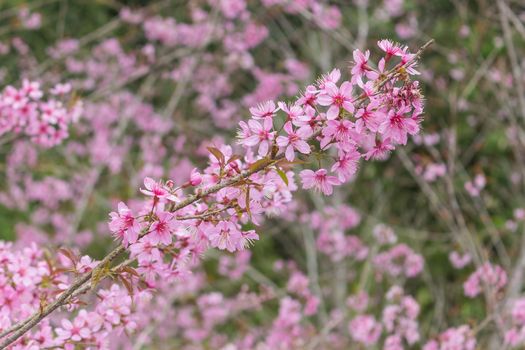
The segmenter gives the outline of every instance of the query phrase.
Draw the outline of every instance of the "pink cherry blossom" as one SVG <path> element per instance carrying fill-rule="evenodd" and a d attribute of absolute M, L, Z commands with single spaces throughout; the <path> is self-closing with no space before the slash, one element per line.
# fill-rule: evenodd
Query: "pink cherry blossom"
<path fill-rule="evenodd" d="M 258 151 L 259 155 L 263 156 L 267 155 L 271 145 L 271 141 L 273 140 L 275 133 L 271 130 L 273 130 L 273 123 L 272 118 L 265 118 L 261 123 L 255 120 L 250 120 L 248 124 L 250 135 L 245 138 L 241 138 L 239 142 L 244 145 L 250 147 L 254 146 L 259 145 Z"/>
<path fill-rule="evenodd" d="M 401 106 L 397 111 L 391 110 L 386 117 L 386 118 L 379 126 L 378 130 L 385 138 L 389 138 L 394 142 L 404 145 L 407 143 L 407 134 L 414 135 L 419 132 L 419 126 L 417 122 L 413 119 L 405 116 L 404 114 L 411 110 L 406 106 Z"/>
<path fill-rule="evenodd" d="M 110 230 L 117 238 L 122 239 L 122 243 L 126 246 L 137 241 L 138 235 L 140 232 L 140 226 L 138 222 L 133 215 L 130 209 L 122 202 L 118 202 L 118 213 L 114 212 L 110 212 L 111 221 L 109 222 L 109 226 Z"/>
<path fill-rule="evenodd" d="M 333 82 L 327 82 L 324 89 L 320 93 L 318 96 L 318 103 L 322 106 L 330 106 L 327 112 L 327 120 L 333 120 L 339 117 L 341 107 L 352 114 L 354 110 L 354 106 L 352 103 L 352 84 L 349 82 L 343 82 L 339 89 Z"/>
<path fill-rule="evenodd" d="M 162 244 L 169 245 L 172 241 L 172 235 L 174 231 L 177 227 L 173 214 L 166 212 L 161 212 L 156 214 L 157 218 L 151 226 L 150 232 L 147 236 L 149 241 L 153 244 Z"/>
<path fill-rule="evenodd" d="M 276 140 L 277 146 L 285 148 L 285 156 L 288 161 L 293 161 L 295 157 L 295 150 L 303 154 L 310 154 L 310 147 L 305 140 L 307 140 L 311 135 L 310 129 L 301 128 L 297 130 L 294 130 L 291 122 L 286 122 L 283 129 L 289 135 L 285 136 L 278 136 Z"/>
<path fill-rule="evenodd" d="M 370 52 L 368 49 L 364 54 L 359 50 L 357 49 L 353 51 L 354 65 L 351 70 L 353 76 L 352 81 L 354 83 L 358 82 L 362 83 L 362 76 L 364 75 L 373 80 L 378 78 L 378 74 L 374 71 L 368 66 L 368 61 L 370 57 Z"/>
<path fill-rule="evenodd" d="M 267 101 L 259 104 L 255 107 L 250 108 L 250 112 L 252 115 L 254 119 L 260 119 L 273 118 L 274 115 L 278 108 L 276 108 L 275 103 L 274 101 Z"/>
<path fill-rule="evenodd" d="M 341 182 L 346 182 L 356 173 L 361 155 L 356 149 L 346 152 L 340 152 L 336 162 L 332 165 L 331 171 L 335 173 L 338 177 Z"/>
<path fill-rule="evenodd" d="M 242 237 L 241 233 L 235 224 L 231 222 L 221 221 L 217 225 L 210 227 L 208 235 L 208 239 L 210 240 L 211 246 L 223 250 L 227 250 L 231 252 L 238 250 Z"/>
<path fill-rule="evenodd" d="M 341 183 L 337 177 L 328 175 L 326 169 L 320 169 L 314 172 L 314 171 L 308 169 L 301 171 L 300 175 L 303 185 L 304 189 L 314 188 L 322 192 L 326 195 L 331 195 L 333 192 L 333 186 L 340 185 Z"/>

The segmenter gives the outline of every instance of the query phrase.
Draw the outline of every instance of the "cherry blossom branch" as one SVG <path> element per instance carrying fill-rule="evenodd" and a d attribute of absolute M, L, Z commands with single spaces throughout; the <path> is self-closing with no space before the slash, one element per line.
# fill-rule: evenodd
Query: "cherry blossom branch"
<path fill-rule="evenodd" d="M 99 268 L 106 266 L 112 262 L 126 250 L 124 246 L 120 245 L 112 251 L 103 259 L 102 259 L 97 267 L 91 271 L 86 273 L 78 279 L 51 304 L 45 307 L 22 322 L 20 326 L 17 325 L 16 330 L 0 344 L 0 349 L 4 349 L 22 336 L 46 317 L 60 307 L 66 304 L 69 299 L 73 296 L 76 291 L 87 285 L 93 276 L 93 273 Z M 173 207 L 171 211 L 176 211 L 186 207 L 211 194 L 215 193 L 224 188 L 235 184 L 245 179 L 255 173 L 265 169 L 279 161 L 283 157 L 282 155 L 262 163 L 230 179 L 200 191 L 177 204 Z M 143 237 L 147 233 L 142 233 L 139 237 Z"/>
<path fill-rule="evenodd" d="M 126 251 L 126 246 L 121 244 L 100 261 L 96 267 L 75 280 L 72 285 L 68 288 L 54 301 L 50 304 L 45 306 L 21 323 L 17 324 L 16 328 L 0 345 L 0 349 L 4 349 L 22 336 L 46 317 L 58 308 L 66 304 L 74 297 L 94 287 L 103 279 L 127 264 L 131 263 L 135 259 L 130 259 L 112 269 L 110 267 L 114 260 Z M 401 63 L 396 65 L 390 70 L 379 76 L 378 72 L 372 72 L 372 68 L 366 65 L 367 57 L 357 54 L 360 60 L 359 65 L 356 61 L 356 68 L 361 71 L 355 74 L 359 76 L 367 72 L 374 73 L 376 77 L 372 89 L 350 102 L 351 97 L 346 95 L 346 90 L 330 103 L 331 107 L 327 114 L 327 119 L 332 120 L 336 118 L 344 119 L 345 113 L 341 111 L 340 107 L 345 98 L 356 107 L 361 107 L 361 102 L 380 93 L 382 88 L 390 81 L 400 77 L 404 79 L 409 74 L 414 74 L 413 65 L 423 52 L 434 40 L 430 40 L 415 54 L 410 54 L 398 47 L 391 48 L 399 51 L 406 59 Z M 279 153 L 273 147 L 271 153 L 250 165 L 247 170 L 242 171 L 237 175 L 225 179 L 221 168 L 219 178 L 224 178 L 217 183 L 203 189 L 197 189 L 194 194 L 179 202 L 172 202 L 167 208 L 168 212 L 172 213 L 187 207 L 196 202 L 227 187 L 241 184 L 252 175 L 270 168 L 286 158 L 290 161 L 288 151 Z M 321 123 L 317 123 L 309 136 L 304 138 L 303 142 L 316 141 L 321 134 L 326 138 L 323 127 L 328 123 L 323 119 Z M 405 144 L 407 131 L 405 129 L 404 134 L 394 141 Z M 150 232 L 149 227 L 138 234 L 138 240 L 150 233 Z M 328 181 L 340 183 L 333 175 Z M 400 119 L 407 109 L 394 117 Z M 338 90 L 333 82 L 329 81 L 331 87 Z M 291 127 L 287 131 L 291 136 L 294 132 Z M 348 88 L 350 83 L 346 82 L 342 84 Z M 328 95 L 324 95 L 324 101 L 327 102 Z M 307 152 L 300 151 L 305 154 L 309 154 L 310 148 Z M 323 169 L 324 173 L 320 172 L 325 176 L 327 171 Z M 249 214 L 249 207 L 245 209 Z M 332 113 L 337 109 L 337 114 Z M 328 140 L 329 144 L 333 142 Z"/>
<path fill-rule="evenodd" d="M 204 219 L 211 216 L 214 216 L 234 207 L 233 205 L 228 205 L 223 208 L 213 211 L 206 212 L 201 214 L 184 216 L 177 216 L 176 219 L 177 221 L 192 220 L 199 220 Z"/>

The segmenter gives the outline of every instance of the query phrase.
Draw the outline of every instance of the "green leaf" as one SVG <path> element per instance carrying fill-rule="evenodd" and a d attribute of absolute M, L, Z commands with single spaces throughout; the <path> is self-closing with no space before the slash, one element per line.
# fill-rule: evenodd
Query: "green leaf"
<path fill-rule="evenodd" d="M 94 289 L 103 278 L 109 273 L 110 269 L 109 270 L 110 265 L 108 261 L 105 265 L 101 266 L 100 265 L 96 267 L 93 271 L 91 279 L 91 289 Z"/>
<path fill-rule="evenodd" d="M 289 182 L 287 177 L 283 170 L 278 167 L 275 168 L 277 169 L 275 169 L 278 174 L 286 185 L 287 187 L 289 184 Z"/>

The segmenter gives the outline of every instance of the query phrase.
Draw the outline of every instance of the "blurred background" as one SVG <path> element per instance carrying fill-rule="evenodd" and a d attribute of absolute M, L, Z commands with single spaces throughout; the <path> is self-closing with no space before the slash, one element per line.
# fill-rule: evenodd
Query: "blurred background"
<path fill-rule="evenodd" d="M 499 349 L 510 321 L 506 312 L 523 290 L 525 261 L 523 222 L 525 218 L 525 74 L 525 6 L 521 0 L 435 1 L 399 0 L 369 1 L 275 0 L 129 1 L 107 0 L 4 0 L 0 2 L 0 85 L 17 84 L 25 77 L 51 85 L 64 80 L 72 81 L 76 95 L 84 101 L 85 113 L 69 130 L 70 136 L 59 146 L 45 150 L 17 139 L 0 148 L 0 238 L 23 246 L 35 241 L 48 247 L 71 246 L 100 259 L 113 245 L 107 226 L 108 214 L 120 199 L 133 204 L 144 176 L 185 181 L 193 168 L 206 165 L 206 145 L 234 144 L 238 121 L 249 118 L 248 108 L 269 99 L 289 101 L 322 74 L 338 67 L 347 78 L 353 49 L 371 50 L 371 57 L 379 57 L 378 39 L 391 39 L 415 51 L 432 37 L 436 42 L 425 51 L 418 67 L 426 102 L 423 132 L 384 161 L 364 164 L 353 181 L 330 197 L 298 191 L 292 210 L 273 217 L 257 230 L 261 238 L 249 251 L 236 254 L 209 252 L 204 264 L 196 268 L 189 282 L 167 288 L 143 305 L 139 330 L 132 336 L 121 335 L 114 345 L 139 349 L 220 348 L 246 341 L 246 336 L 276 338 L 282 349 L 383 348 L 382 341 L 369 345 L 352 337 L 351 320 L 363 314 L 384 318 L 387 291 L 398 285 L 419 304 L 415 341 L 403 340 L 405 348 L 418 348 L 448 328 L 468 324 L 481 349 Z M 488 263 L 506 270 L 508 281 L 506 289 L 492 288 L 476 298 L 466 297 L 463 283 L 479 268 Z M 302 308 L 299 322 L 278 323 L 287 308 Z M 292 339 L 277 333 L 279 327 L 300 334 Z M 389 335 L 385 324 L 382 339 Z"/>

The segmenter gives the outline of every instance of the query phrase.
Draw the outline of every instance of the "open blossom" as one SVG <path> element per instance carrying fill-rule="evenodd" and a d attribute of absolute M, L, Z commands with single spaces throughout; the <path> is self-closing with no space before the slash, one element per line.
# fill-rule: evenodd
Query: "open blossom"
<path fill-rule="evenodd" d="M 81 257 L 80 261 L 76 264 L 75 269 L 80 273 L 85 273 L 90 271 L 94 269 L 98 264 L 98 262 L 93 260 L 92 258 L 86 255 Z"/>
<path fill-rule="evenodd" d="M 405 244 L 399 244 L 379 254 L 374 259 L 374 264 L 378 272 L 385 273 L 391 276 L 396 277 L 401 275 L 410 278 L 417 276 L 423 270 L 424 262 L 422 256 L 416 253 L 409 247 Z"/>
<path fill-rule="evenodd" d="M 311 134 L 310 130 L 302 128 L 297 129 L 299 130 L 294 130 L 291 122 L 286 122 L 283 129 L 289 135 L 285 136 L 281 136 L 277 137 L 276 142 L 278 146 L 285 148 L 285 156 L 288 161 L 293 161 L 295 157 L 295 149 L 301 153 L 306 154 L 310 154 L 310 147 L 305 140 L 309 138 Z"/>
<path fill-rule="evenodd" d="M 486 185 L 486 179 L 484 175 L 482 174 L 478 174 L 474 177 L 473 181 L 467 181 L 464 186 L 468 193 L 473 197 L 478 197 Z"/>
<path fill-rule="evenodd" d="M 326 115 L 328 120 L 335 120 L 339 115 L 341 107 L 342 108 L 351 113 L 353 113 L 354 109 L 352 102 L 352 85 L 349 81 L 344 81 L 339 89 L 333 82 L 327 82 L 324 89 L 321 92 L 318 97 L 318 103 L 322 106 L 329 106 L 329 108 Z"/>
<path fill-rule="evenodd" d="M 172 241 L 172 233 L 177 229 L 176 221 L 172 213 L 166 212 L 161 212 L 156 214 L 157 218 L 151 226 L 150 232 L 147 236 L 148 240 L 154 244 L 162 244 L 169 245 Z"/>
<path fill-rule="evenodd" d="M 216 225 L 211 227 L 207 230 L 208 234 L 208 238 L 212 246 L 222 250 L 227 250 L 233 252 L 239 249 L 239 245 L 242 239 L 242 235 L 240 231 L 235 223 L 225 221 L 221 221 Z"/>
<path fill-rule="evenodd" d="M 309 169 L 301 171 L 300 175 L 304 189 L 315 188 L 320 191 L 327 195 L 331 195 L 333 192 L 333 186 L 340 185 L 341 183 L 339 179 L 335 176 L 327 175 L 326 169 L 320 169 L 315 172 Z"/>
<path fill-rule="evenodd" d="M 274 101 L 267 101 L 257 105 L 256 107 L 252 107 L 249 109 L 254 119 L 258 119 L 273 118 L 273 117 L 278 109 L 276 106 Z"/>
<path fill-rule="evenodd" d="M 370 56 L 370 52 L 368 49 L 364 54 L 359 50 L 357 49 L 353 51 L 354 65 L 351 70 L 353 77 L 353 82 L 362 82 L 362 76 L 365 75 L 370 79 L 377 79 L 378 74 L 374 71 L 368 66 L 368 61 Z"/>
<path fill-rule="evenodd" d="M 402 50 L 399 46 L 399 45 L 387 39 L 382 40 L 378 41 L 378 47 L 386 53 L 386 60 L 388 60 L 393 56 L 402 54 Z"/>
<path fill-rule="evenodd" d="M 525 298 L 522 297 L 512 301 L 509 308 L 508 312 L 510 315 L 511 326 L 505 333 L 505 343 L 513 347 L 517 347 L 525 345 Z"/>
<path fill-rule="evenodd" d="M 144 180 L 145 189 L 140 189 L 141 192 L 146 195 L 151 196 L 158 199 L 167 199 L 173 201 L 178 201 L 178 198 L 159 182 L 157 182 L 151 178 L 147 177 Z"/>
<path fill-rule="evenodd" d="M 317 100 L 318 90 L 315 86 L 309 84 L 306 88 L 304 93 L 297 100 L 297 104 L 304 107 L 307 106 L 313 106 L 317 104 Z"/>
<path fill-rule="evenodd" d="M 341 182 L 348 181 L 356 172 L 358 168 L 359 162 L 361 155 L 356 149 L 354 149 L 348 152 L 340 152 L 336 161 L 332 166 L 331 171 L 335 173 L 338 177 Z"/>
<path fill-rule="evenodd" d="M 410 108 L 406 106 L 402 106 L 396 111 L 391 109 L 386 117 L 386 118 L 379 126 L 378 131 L 386 138 L 388 138 L 397 143 L 404 145 L 407 143 L 407 134 L 414 135 L 419 132 L 419 124 L 414 119 L 405 116 L 405 113 L 409 112 Z"/>
<path fill-rule="evenodd" d="M 286 113 L 287 119 L 287 120 L 292 121 L 292 122 L 296 120 L 304 114 L 304 110 L 303 109 L 299 104 L 295 104 L 287 105 L 286 103 L 282 102 L 278 102 L 278 106 L 280 110 Z"/>
<path fill-rule="evenodd" d="M 318 83 L 319 89 L 323 90 L 324 89 L 326 88 L 326 84 L 330 82 L 330 83 L 337 84 L 341 77 L 341 71 L 338 69 L 334 69 L 327 74 L 323 74 L 319 80 Z"/>
<path fill-rule="evenodd" d="M 330 142 L 335 141 L 339 143 L 341 147 L 340 148 L 346 149 L 350 147 L 354 147 L 355 141 L 357 141 L 357 134 L 353 130 L 354 125 L 351 121 L 347 120 L 329 120 L 323 130 L 321 144 L 322 149 L 326 149 Z"/>
<path fill-rule="evenodd" d="M 420 310 L 420 306 L 414 298 L 408 295 L 405 295 L 403 289 L 397 285 L 393 285 L 387 293 L 387 299 L 389 303 L 383 310 L 382 317 L 382 321 L 386 331 L 394 336 L 404 339 L 409 345 L 413 345 L 420 340 L 419 327 L 417 320 Z"/>
<path fill-rule="evenodd" d="M 273 122 L 272 118 L 266 118 L 262 121 L 262 125 L 259 121 L 253 120 L 248 121 L 249 134 L 245 137 L 241 135 L 239 142 L 240 143 L 246 146 L 251 147 L 259 145 L 258 152 L 259 156 L 265 156 L 268 152 L 275 134 L 273 130 Z"/>
<path fill-rule="evenodd" d="M 247 231 L 241 231 L 241 237 L 237 245 L 237 250 L 241 250 L 241 251 L 247 248 L 251 245 L 252 245 L 253 241 L 259 240 L 259 236 L 256 232 L 255 230 L 249 230 Z"/>
<path fill-rule="evenodd" d="M 157 261 L 161 259 L 161 255 L 160 251 L 155 243 L 151 242 L 151 241 L 148 237 L 144 237 L 136 243 L 129 246 L 130 254 L 132 257 L 136 257 L 140 265 L 146 262 Z"/>
<path fill-rule="evenodd" d="M 74 341 L 79 342 L 83 339 L 89 339 L 91 336 L 91 331 L 87 324 L 86 320 L 83 316 L 86 314 L 86 310 L 81 310 L 79 316 L 77 316 L 73 322 L 72 322 L 67 319 L 63 319 L 61 323 L 62 328 L 57 328 L 56 332 L 61 340 L 70 340 Z"/>
<path fill-rule="evenodd" d="M 376 160 L 382 160 L 386 159 L 391 151 L 395 149 L 395 147 L 390 141 L 390 137 L 382 140 L 376 139 L 374 144 L 364 155 L 365 160 L 375 159 Z"/>
<path fill-rule="evenodd" d="M 109 226 L 110 230 L 116 237 L 120 238 L 125 246 L 136 242 L 140 231 L 140 226 L 138 222 L 133 215 L 130 209 L 122 202 L 118 202 L 118 212 L 111 212 L 110 215 L 111 221 L 110 219 Z"/>
<path fill-rule="evenodd" d="M 355 124 L 355 128 L 356 132 L 361 133 L 366 129 L 372 132 L 377 132 L 381 124 L 385 119 L 385 115 L 379 109 L 379 101 L 373 99 L 370 104 L 358 109 L 355 114 L 356 120 Z"/>

